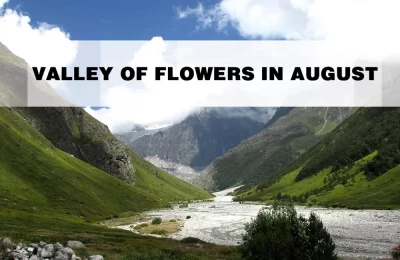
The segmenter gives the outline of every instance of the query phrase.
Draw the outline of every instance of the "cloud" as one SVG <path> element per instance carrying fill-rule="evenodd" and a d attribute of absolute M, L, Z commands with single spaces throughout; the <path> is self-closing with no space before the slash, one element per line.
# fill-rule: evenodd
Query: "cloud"
<path fill-rule="evenodd" d="M 232 25 L 245 38 L 267 38 L 308 39 L 351 40 L 364 41 L 381 39 L 399 40 L 400 36 L 396 33 L 398 24 L 400 24 L 400 16 L 396 13 L 400 8 L 400 2 L 396 0 L 366 0 L 362 1 L 354 0 L 223 0 L 215 5 L 206 7 L 199 3 L 196 7 L 177 8 L 177 18 L 182 19 L 192 17 L 197 20 L 198 28 L 215 28 L 220 30 Z"/>
<path fill-rule="evenodd" d="M 8 0 L 0 0 L 0 9 L 2 9 L 4 5 L 8 3 Z"/>
<path fill-rule="evenodd" d="M 29 65 L 34 66 L 54 66 L 58 67 L 65 66 L 72 64 L 77 53 L 78 43 L 71 40 L 69 34 L 65 32 L 59 27 L 45 23 L 39 23 L 37 26 L 33 25 L 29 16 L 15 10 L 6 7 L 7 0 L 0 0 L 0 41 L 5 45 L 15 54 L 26 60 Z"/>

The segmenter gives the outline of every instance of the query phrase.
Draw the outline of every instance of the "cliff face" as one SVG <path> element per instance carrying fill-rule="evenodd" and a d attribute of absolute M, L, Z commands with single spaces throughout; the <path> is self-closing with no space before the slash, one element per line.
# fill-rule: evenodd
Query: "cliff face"
<path fill-rule="evenodd" d="M 221 108 L 216 110 L 212 109 L 205 109 L 200 112 L 191 115 L 181 122 L 165 129 L 159 131 L 154 134 L 141 137 L 133 141 L 130 145 L 132 149 L 144 157 L 155 157 L 166 162 L 171 162 L 191 167 L 196 170 L 203 169 L 216 158 L 222 155 L 231 148 L 237 145 L 243 140 L 257 133 L 264 127 L 265 123 L 245 116 L 228 116 L 228 113 L 220 113 L 225 110 Z M 243 110 L 249 109 L 245 107 Z"/>
<path fill-rule="evenodd" d="M 131 183 L 135 183 L 135 170 L 129 150 L 126 146 L 111 134 L 107 126 L 101 123 L 88 114 L 81 108 L 21 108 L 20 110 L 26 119 L 37 129 L 56 147 L 107 172 L 120 179 Z"/>
<path fill-rule="evenodd" d="M 53 97 L 59 101 L 62 100 L 52 88 L 46 82 L 36 82 L 32 81 L 28 84 L 29 79 L 26 62 L 9 51 L 9 49 L 0 43 L 0 103 L 9 106 L 20 106 L 20 108 L 15 108 L 25 119 L 28 122 L 38 130 L 56 147 L 74 156 L 119 178 L 130 183 L 134 183 L 135 179 L 135 171 L 129 149 L 111 134 L 107 126 L 104 125 L 92 117 L 81 108 L 77 107 L 70 107 L 22 108 L 28 104 L 28 92 L 31 99 L 36 95 L 40 95 L 40 97 Z"/>

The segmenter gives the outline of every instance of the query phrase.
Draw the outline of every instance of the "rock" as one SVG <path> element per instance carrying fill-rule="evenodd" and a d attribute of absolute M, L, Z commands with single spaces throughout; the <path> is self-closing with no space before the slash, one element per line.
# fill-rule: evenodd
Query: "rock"
<path fill-rule="evenodd" d="M 18 243 L 16 247 L 17 250 L 21 250 L 23 248 L 23 244 L 22 243 Z"/>
<path fill-rule="evenodd" d="M 14 247 L 14 245 L 11 240 L 12 239 L 5 237 L 7 238 L 4 238 L 0 239 L 0 250 L 11 249 L 15 248 Z"/>
<path fill-rule="evenodd" d="M 99 255 L 92 255 L 94 256 L 89 256 L 88 260 L 104 260 L 103 256 Z"/>
<path fill-rule="evenodd" d="M 82 248 L 86 246 L 82 243 L 83 242 L 78 241 L 68 241 L 67 243 L 67 247 L 74 248 Z"/>
<path fill-rule="evenodd" d="M 192 217 L 190 216 L 186 216 L 186 219 L 190 219 Z"/>
<path fill-rule="evenodd" d="M 39 244 L 39 246 L 43 248 L 46 244 L 47 246 L 47 243 L 42 241 L 40 241 Z"/>
<path fill-rule="evenodd" d="M 25 250 L 27 250 L 27 252 L 32 253 L 34 251 L 34 247 L 29 247 Z"/>
<path fill-rule="evenodd" d="M 19 259 L 28 260 L 28 256 L 29 256 L 28 252 L 24 250 L 20 250 L 18 253 L 17 258 Z"/>
<path fill-rule="evenodd" d="M 34 248 L 38 248 L 40 246 L 36 243 L 32 243 L 30 244 L 29 245 L 29 246 Z"/>
<path fill-rule="evenodd" d="M 54 260 L 71 260 L 72 256 L 74 256 L 74 252 L 71 248 L 67 247 L 63 248 L 61 248 L 55 255 Z"/>
<path fill-rule="evenodd" d="M 30 260 L 39 260 L 39 259 L 36 255 L 32 255 L 29 259 Z"/>
<path fill-rule="evenodd" d="M 54 250 L 54 246 L 52 244 L 48 244 L 46 245 L 45 245 L 41 252 L 40 256 L 42 257 L 40 258 L 52 258 L 55 252 Z"/>
<path fill-rule="evenodd" d="M 63 248 L 63 245 L 57 242 L 58 243 L 54 244 L 54 247 L 53 245 L 54 248 L 55 253 L 56 252 Z"/>

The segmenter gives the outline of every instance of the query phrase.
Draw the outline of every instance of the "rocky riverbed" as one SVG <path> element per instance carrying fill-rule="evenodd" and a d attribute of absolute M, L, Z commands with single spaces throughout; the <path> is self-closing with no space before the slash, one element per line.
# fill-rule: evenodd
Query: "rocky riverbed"
<path fill-rule="evenodd" d="M 337 247 L 337 251 L 340 256 L 345 258 L 372 259 L 383 259 L 389 257 L 391 248 L 396 244 L 400 242 L 400 210 L 357 210 L 299 207 L 295 207 L 300 214 L 307 215 L 312 211 L 319 215 L 327 228 L 332 235 Z M 252 220 L 264 206 L 255 204 L 241 204 L 232 201 L 232 197 L 226 195 L 233 190 L 228 190 L 214 194 L 216 195 L 214 202 L 191 203 L 186 207 L 175 206 L 174 209 L 153 211 L 145 213 L 146 218 L 151 219 L 157 217 L 161 217 L 164 222 L 173 219 L 182 220 L 183 224 L 179 231 L 166 236 L 176 239 L 181 239 L 187 237 L 195 237 L 208 242 L 224 245 L 237 245 L 241 243 L 244 230 L 244 224 Z M 120 226 L 125 229 L 129 229 L 129 226 Z"/>

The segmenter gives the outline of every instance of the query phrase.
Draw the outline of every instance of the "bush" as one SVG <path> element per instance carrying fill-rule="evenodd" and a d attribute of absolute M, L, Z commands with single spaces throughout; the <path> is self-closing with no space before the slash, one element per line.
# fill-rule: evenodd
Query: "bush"
<path fill-rule="evenodd" d="M 162 219 L 159 217 L 157 217 L 153 219 L 151 223 L 151 224 L 156 225 L 160 225 L 162 223 Z"/>
<path fill-rule="evenodd" d="M 335 246 L 329 234 L 324 227 L 321 220 L 312 212 L 308 220 L 302 216 L 298 215 L 293 206 L 289 205 L 282 206 L 278 205 L 274 205 L 272 210 L 259 212 L 255 220 L 246 225 L 246 232 L 243 238 L 244 242 L 239 248 L 242 255 L 243 259 L 258 259 L 307 260 L 316 260 L 320 259 L 329 260 L 338 259 L 334 252 Z"/>
<path fill-rule="evenodd" d="M 151 233 L 151 234 L 162 235 L 168 234 L 169 233 L 165 230 L 153 230 Z"/>
<path fill-rule="evenodd" d="M 393 259 L 398 260 L 400 260 L 400 244 L 396 245 L 398 246 L 393 247 L 392 251 L 391 252 L 391 256 L 392 254 Z"/>

